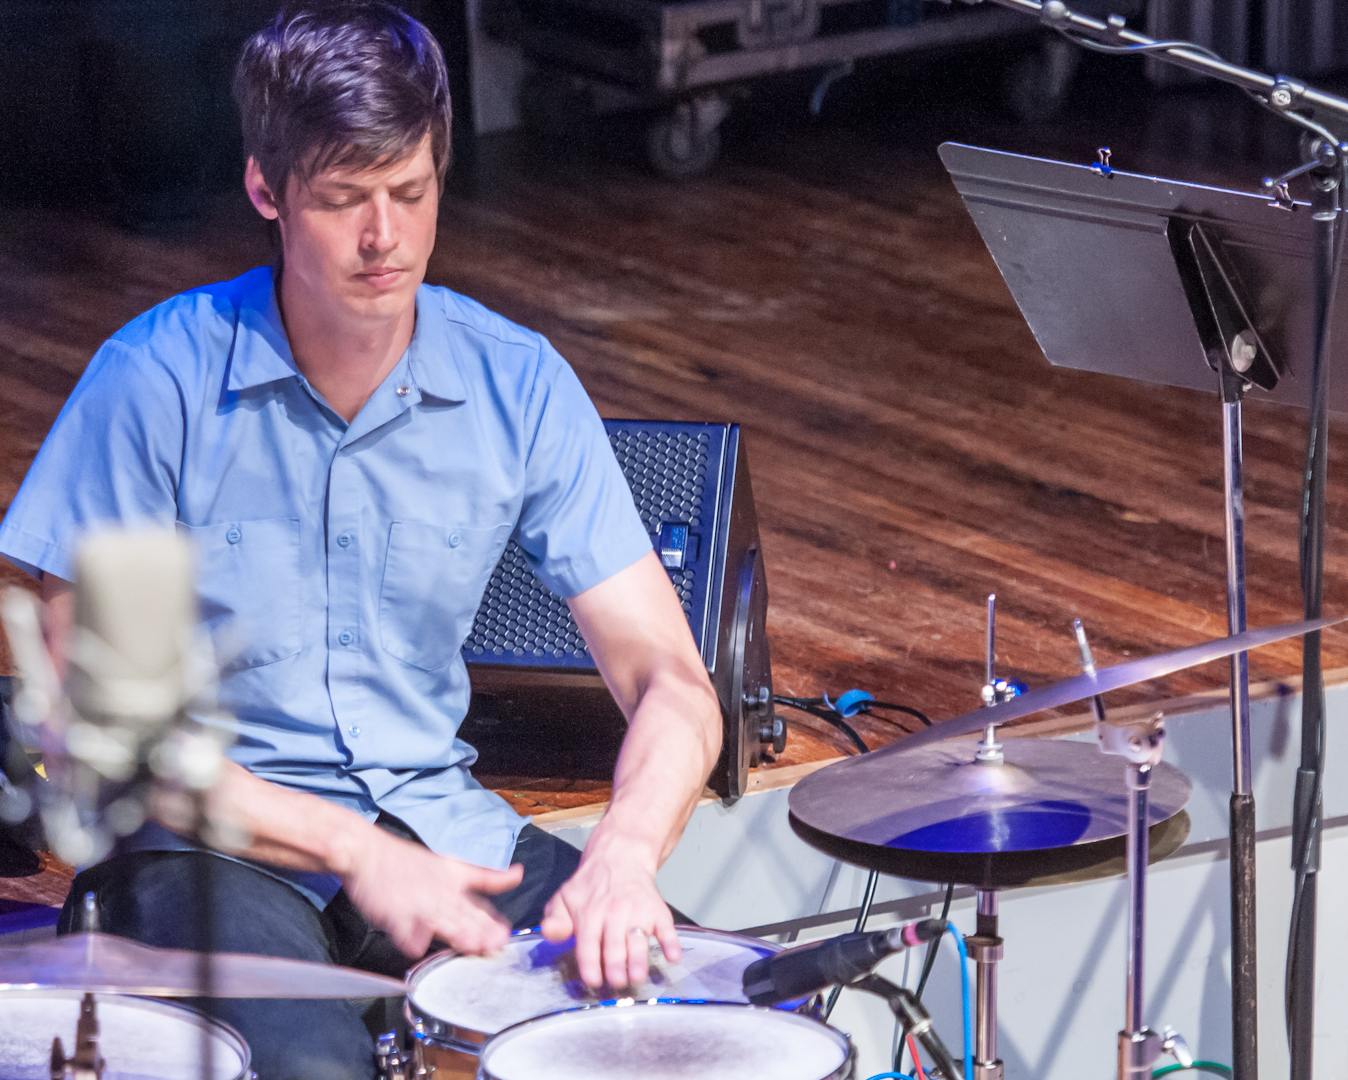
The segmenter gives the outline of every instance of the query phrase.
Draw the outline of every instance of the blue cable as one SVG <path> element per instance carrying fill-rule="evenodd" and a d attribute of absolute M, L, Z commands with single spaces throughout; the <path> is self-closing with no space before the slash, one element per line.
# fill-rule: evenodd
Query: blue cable
<path fill-rule="evenodd" d="M 944 928 L 950 933 L 957 947 L 960 959 L 961 994 L 965 1072 L 966 1080 L 973 1080 L 973 1045 L 971 1017 L 971 994 L 968 975 L 968 957 L 965 942 L 953 925 L 947 922 Z"/>
<path fill-rule="evenodd" d="M 972 1000 L 968 972 L 968 960 L 967 949 L 963 938 L 951 923 L 946 922 L 945 930 L 949 932 L 957 948 L 960 960 L 964 1071 L 966 1080 L 973 1080 L 973 1033 L 971 1019 L 971 1010 Z M 868 1078 L 870 1080 L 913 1080 L 908 1075 L 896 1072 L 884 1072 Z"/>

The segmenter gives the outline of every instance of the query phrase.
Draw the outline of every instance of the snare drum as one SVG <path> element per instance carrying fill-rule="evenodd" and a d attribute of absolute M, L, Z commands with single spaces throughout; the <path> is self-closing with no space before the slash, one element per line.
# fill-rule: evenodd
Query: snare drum
<path fill-rule="evenodd" d="M 549 943 L 537 929 L 513 934 L 503 952 L 485 958 L 442 952 L 423 961 L 409 971 L 405 1011 L 426 1063 L 451 1076 L 476 1076 L 478 1048 L 488 1037 L 522 1021 L 615 997 L 614 990 L 590 991 L 577 973 L 572 942 Z M 779 945 L 735 934 L 690 927 L 677 928 L 684 955 L 678 963 L 669 963 L 653 939 L 651 943 L 650 976 L 643 986 L 622 991 L 624 997 L 745 1003 L 741 980 L 745 969 L 757 959 L 782 950 Z M 778 1006 L 786 1011 L 804 1008 L 809 998 Z"/>
<path fill-rule="evenodd" d="M 250 1075 L 250 1051 L 238 1032 L 185 1006 L 116 995 L 96 994 L 99 1052 L 106 1064 L 102 1080 L 194 1080 L 202 1076 L 203 1036 L 209 1037 L 212 1046 L 213 1080 L 241 1080 Z M 66 1054 L 73 1054 L 82 993 L 57 991 L 7 991 L 0 994 L 0 1076 L 8 1080 L 50 1080 L 53 1038 L 60 1037 Z"/>
<path fill-rule="evenodd" d="M 852 1080 L 856 1075 L 855 1049 L 844 1034 L 807 1015 L 742 1004 L 644 1001 L 624 1001 L 580 1008 L 533 1019 L 504 1030 L 486 1041 L 480 1052 L 481 1080 Z"/>

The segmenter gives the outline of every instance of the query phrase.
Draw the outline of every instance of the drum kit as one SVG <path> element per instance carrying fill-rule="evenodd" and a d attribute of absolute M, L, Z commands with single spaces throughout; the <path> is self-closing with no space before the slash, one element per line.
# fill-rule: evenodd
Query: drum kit
<path fill-rule="evenodd" d="M 690 925 L 678 928 L 684 956 L 672 964 L 652 945 L 650 974 L 644 986 L 594 991 L 581 982 L 570 944 L 549 942 L 536 930 L 519 932 L 493 957 L 438 952 L 411 968 L 404 981 L 337 966 L 271 957 L 158 949 L 98 932 L 92 894 L 86 898 L 84 932 L 0 949 L 0 1076 L 8 1080 L 186 1080 L 245 1080 L 252 1075 L 247 1042 L 233 1029 L 169 998 L 401 998 L 409 1041 L 392 1031 L 376 1043 L 381 1080 L 440 1076 L 508 1080 L 854 1080 L 857 1052 L 847 1036 L 826 1023 L 818 990 L 771 1007 L 749 1003 L 746 972 L 786 955 L 778 944 Z M 1119 1078 L 1148 1077 L 1162 1051 L 1191 1062 L 1181 1037 L 1142 1026 L 1146 866 L 1178 849 L 1188 834 L 1189 780 L 1161 759 L 1165 724 L 1160 716 L 1114 726 L 1106 719 L 1100 694 L 1339 622 L 1329 618 L 1253 631 L 1097 671 L 1078 623 L 1084 674 L 1028 693 L 994 675 L 991 596 L 985 707 L 824 768 L 799 781 L 789 796 L 791 824 L 801 839 L 830 855 L 874 872 L 975 888 L 978 928 L 964 940 L 977 975 L 971 1080 L 1001 1080 L 997 1040 L 998 896 L 1004 890 L 1129 873 L 1131 927 L 1125 1024 L 1119 1036 Z M 1086 700 L 1093 701 L 1099 743 L 1029 738 L 996 741 L 996 727 L 1034 712 Z M 865 990 L 888 983 L 869 973 L 848 983 Z M 949 1062 L 943 1080 L 961 1080 L 960 1065 Z M 977 744 L 947 740 L 982 732 Z M 208 959 L 209 994 L 201 993 Z"/>

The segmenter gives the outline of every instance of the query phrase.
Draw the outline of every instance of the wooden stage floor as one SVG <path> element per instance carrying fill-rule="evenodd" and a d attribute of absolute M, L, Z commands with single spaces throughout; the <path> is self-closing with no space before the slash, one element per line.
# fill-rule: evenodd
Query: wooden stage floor
<path fill-rule="evenodd" d="M 772 597 L 769 622 L 777 692 L 806 696 L 858 687 L 945 719 L 974 707 L 982 678 L 985 595 L 999 595 L 998 670 L 1038 687 L 1078 672 L 1070 620 L 1083 618 L 1101 664 L 1112 664 L 1226 633 L 1220 411 L 1216 397 L 1048 367 L 934 154 L 944 137 L 1091 161 L 1097 142 L 1112 140 L 1115 166 L 1252 188 L 1290 144 L 1234 95 L 1147 96 L 1144 118 L 1096 94 L 1053 126 L 999 121 L 972 94 L 947 96 L 919 123 L 896 105 L 924 76 L 858 76 L 818 125 L 750 112 L 728 157 L 709 178 L 677 186 L 648 176 L 628 152 L 603 148 L 629 133 L 622 120 L 609 121 L 575 154 L 512 136 L 484 142 L 475 195 L 449 194 L 429 275 L 546 334 L 575 367 L 604 415 L 737 422 L 744 426 Z M 0 506 L 7 505 L 39 443 L 95 347 L 122 323 L 175 291 L 237 274 L 268 258 L 261 228 L 238 196 L 226 196 L 205 221 L 157 234 L 136 233 L 69 209 L 0 209 Z M 1257 626 L 1298 619 L 1297 524 L 1305 413 L 1252 401 L 1246 409 L 1249 623 Z M 1333 427 L 1325 610 L 1348 607 L 1348 480 L 1343 467 L 1348 428 Z M 524 812 L 594 803 L 604 785 L 496 779 Z M 785 767 L 846 753 L 846 744 L 822 723 L 792 713 Z M 1223 685 L 1228 668 L 1217 663 L 1117 695 L 1118 703 L 1173 697 Z M 1293 641 L 1252 655 L 1254 680 L 1283 679 L 1299 672 L 1300 644 Z M 907 723 L 859 718 L 856 725 L 872 745 L 897 737 Z M 1348 635 L 1326 633 L 1326 667 L 1348 664 Z M 890 94 L 881 110 L 864 96 Z M 0 581 L 25 580 L 6 566 Z"/>

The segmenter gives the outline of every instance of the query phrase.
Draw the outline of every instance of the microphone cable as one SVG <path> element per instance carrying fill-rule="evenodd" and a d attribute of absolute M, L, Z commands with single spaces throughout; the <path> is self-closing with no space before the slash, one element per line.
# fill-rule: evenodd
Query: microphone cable
<path fill-rule="evenodd" d="M 867 692 L 853 688 L 834 700 L 826 693 L 819 697 L 800 697 L 785 695 L 774 695 L 773 703 L 804 712 L 824 721 L 843 733 L 860 753 L 867 753 L 870 749 L 847 720 L 860 713 L 871 715 L 874 709 L 900 712 L 912 716 L 925 726 L 932 726 L 932 721 L 918 709 L 897 703 L 878 702 Z M 880 716 L 892 723 L 897 722 Z"/>
<path fill-rule="evenodd" d="M 935 963 L 937 949 L 940 943 L 938 939 L 928 943 L 921 973 L 914 997 L 920 1003 Z M 946 887 L 944 900 L 939 920 L 949 926 L 949 914 L 953 899 L 954 883 L 950 883 Z M 901 1032 L 899 1044 L 894 1063 L 894 1071 L 902 1073 L 907 1034 L 906 1030 Z M 902 1026 L 902 1021 L 895 1021 Z"/>

